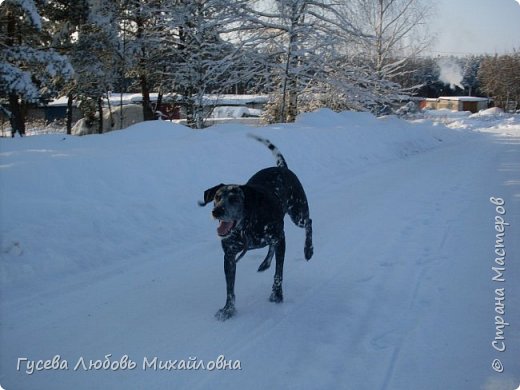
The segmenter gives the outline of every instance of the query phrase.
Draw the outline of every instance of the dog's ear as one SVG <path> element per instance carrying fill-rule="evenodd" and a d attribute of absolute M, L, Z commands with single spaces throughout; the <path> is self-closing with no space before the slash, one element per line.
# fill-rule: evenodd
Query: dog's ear
<path fill-rule="evenodd" d="M 225 186 L 226 185 L 222 183 L 206 190 L 204 193 L 204 201 L 199 201 L 198 204 L 202 207 L 213 201 L 214 198 L 216 193 L 221 187 Z"/>

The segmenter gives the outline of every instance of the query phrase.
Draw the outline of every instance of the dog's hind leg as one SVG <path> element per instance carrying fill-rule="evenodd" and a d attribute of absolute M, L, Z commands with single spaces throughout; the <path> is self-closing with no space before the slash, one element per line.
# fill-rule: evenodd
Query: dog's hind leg
<path fill-rule="evenodd" d="M 301 228 L 304 228 L 306 237 L 305 239 L 304 254 L 306 260 L 310 260 L 313 255 L 312 232 L 312 221 L 309 215 L 309 210 L 307 201 L 301 185 L 299 185 L 300 191 L 299 189 L 300 194 L 299 199 L 292 198 L 289 205 L 288 209 L 288 213 L 291 219 L 295 225 Z"/>
<path fill-rule="evenodd" d="M 310 260 L 313 254 L 312 233 L 312 220 L 308 217 L 304 224 L 306 236 L 305 243 L 304 251 L 305 257 L 306 260 Z"/>
<path fill-rule="evenodd" d="M 308 211 L 302 215 L 297 216 L 293 216 L 293 214 L 290 214 L 292 221 L 299 227 L 305 229 L 305 239 L 304 254 L 306 260 L 310 260 L 313 255 L 312 231 L 312 219 L 310 219 L 308 215 Z"/>
<path fill-rule="evenodd" d="M 265 259 L 264 260 L 260 265 L 258 269 L 258 272 L 261 272 L 266 270 L 270 267 L 272 259 L 275 253 L 275 249 L 274 245 L 270 244 L 269 249 Z"/>
<path fill-rule="evenodd" d="M 274 281 L 272 289 L 272 293 L 269 299 L 272 302 L 279 303 L 283 302 L 283 293 L 282 289 L 283 273 L 283 269 L 285 253 L 285 237 L 282 235 L 281 239 L 277 243 L 275 249 L 276 265 L 276 269 L 274 277 Z"/>

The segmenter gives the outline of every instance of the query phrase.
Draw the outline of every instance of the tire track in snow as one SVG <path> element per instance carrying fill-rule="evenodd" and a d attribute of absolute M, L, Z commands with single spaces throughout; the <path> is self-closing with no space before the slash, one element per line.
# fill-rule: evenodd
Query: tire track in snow
<path fill-rule="evenodd" d="M 420 325 L 421 318 L 435 300 L 440 298 L 431 292 L 419 291 L 428 278 L 432 267 L 449 267 L 454 241 L 452 235 L 458 233 L 456 226 L 461 224 L 470 213 L 469 194 L 475 186 L 475 178 L 481 174 L 480 164 L 475 164 L 475 155 L 479 156 L 481 164 L 489 163 L 488 158 L 484 153 L 478 153 L 483 141 L 479 138 L 468 145 L 460 145 L 446 149 L 441 149 L 419 157 L 414 163 L 419 163 L 415 169 L 423 171 L 423 176 L 414 178 L 413 186 L 419 190 L 411 193 L 421 197 L 421 214 L 411 223 L 404 228 L 408 236 L 407 242 L 422 243 L 411 253 L 417 257 L 412 265 L 415 270 L 411 283 L 414 287 L 405 299 L 407 303 L 405 313 L 411 316 L 402 322 L 414 324 L 407 328 L 397 330 L 395 335 L 386 333 L 374 340 L 381 345 L 381 338 L 386 339 L 392 350 L 380 388 L 384 390 L 395 388 L 401 384 L 392 384 L 407 335 L 414 332 Z M 396 282 L 402 274 L 393 269 L 390 275 L 387 274 L 383 283 L 387 286 Z M 432 157 L 438 159 L 437 171 L 431 161 Z M 454 153 L 453 148 L 460 148 L 460 153 Z M 473 145 L 477 151 L 468 153 Z M 432 183 L 425 182 L 425 176 Z M 434 168 L 427 171 L 428 166 Z M 421 159 L 426 164 L 420 164 Z M 490 150 L 486 148 L 482 152 Z"/>
<path fill-rule="evenodd" d="M 419 296 L 420 287 L 431 265 L 448 260 L 444 248 L 453 223 L 463 212 L 465 193 L 459 190 L 464 187 L 467 170 L 460 168 L 468 165 L 467 157 L 454 152 L 453 148 L 461 148 L 461 145 L 431 152 L 391 164 L 367 175 L 365 184 L 369 186 L 371 181 L 386 184 L 367 202 L 373 205 L 369 215 L 364 215 L 364 219 L 375 220 L 384 215 L 385 224 L 392 227 L 392 232 L 385 232 L 386 227 L 379 227 L 372 230 L 372 245 L 381 249 L 372 249 L 371 255 L 380 260 L 370 265 L 375 275 L 367 279 L 367 288 L 372 289 L 367 308 L 353 333 L 351 346 L 359 350 L 368 344 L 374 349 L 383 350 L 391 348 L 380 389 L 388 389 L 393 377 L 396 363 L 399 358 L 406 334 L 413 332 L 415 325 L 403 327 L 402 323 L 414 324 L 423 311 L 427 309 Z M 384 306 L 396 308 L 404 312 L 405 318 L 395 319 L 388 324 L 380 325 L 378 319 Z M 399 299 L 392 303 L 392 297 L 388 299 L 384 295 L 387 291 L 397 295 Z M 371 193 L 365 188 L 361 188 L 358 193 L 363 194 Z M 398 176 L 405 178 L 405 182 L 394 181 Z M 451 167 L 448 173 L 441 168 L 447 165 Z M 411 207 L 414 217 L 406 216 Z M 412 289 L 399 289 L 403 286 L 412 285 Z M 403 272 L 403 267 L 409 268 L 409 272 Z M 453 161 L 443 165 L 450 157 Z M 366 246 L 366 240 L 360 246 Z M 404 297 L 401 293 L 407 293 Z"/>

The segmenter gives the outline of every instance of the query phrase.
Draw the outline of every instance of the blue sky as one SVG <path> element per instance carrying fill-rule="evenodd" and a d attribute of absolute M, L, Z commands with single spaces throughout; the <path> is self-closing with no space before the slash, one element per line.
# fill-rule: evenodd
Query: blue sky
<path fill-rule="evenodd" d="M 435 0 L 436 14 L 430 25 L 430 31 L 437 37 L 436 42 L 432 47 L 432 55 L 453 54 L 457 55 L 472 54 L 490 54 L 510 52 L 514 49 L 520 50 L 520 0 Z"/>

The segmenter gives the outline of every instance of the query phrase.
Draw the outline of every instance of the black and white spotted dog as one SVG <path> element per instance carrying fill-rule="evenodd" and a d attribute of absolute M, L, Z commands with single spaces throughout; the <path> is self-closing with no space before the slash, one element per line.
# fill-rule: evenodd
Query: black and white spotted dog
<path fill-rule="evenodd" d="M 217 232 L 220 237 L 224 254 L 224 266 L 227 288 L 227 297 L 225 306 L 216 313 L 217 320 L 225 320 L 236 314 L 234 289 L 236 264 L 249 249 L 269 247 L 267 255 L 257 271 L 266 271 L 270 266 L 273 256 L 276 258 L 276 268 L 270 301 L 278 303 L 283 301 L 282 285 L 285 250 L 284 217 L 287 212 L 296 225 L 305 229 L 306 237 L 304 251 L 305 257 L 308 261 L 313 255 L 312 234 L 312 221 L 309 216 L 309 207 L 304 189 L 295 174 L 289 169 L 285 160 L 281 153 L 270 141 L 256 136 L 250 136 L 266 145 L 272 152 L 277 162 L 277 166 L 261 170 L 251 177 L 245 185 L 230 185 L 220 184 L 204 191 L 204 201 L 199 203 L 200 207 L 214 201 L 212 216 L 220 221 Z"/>

